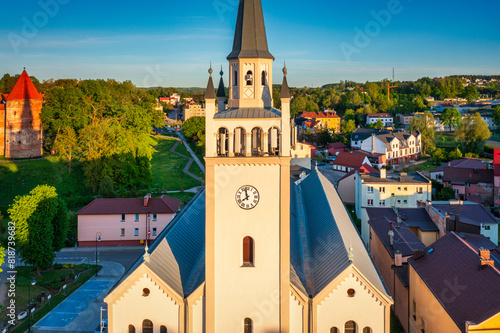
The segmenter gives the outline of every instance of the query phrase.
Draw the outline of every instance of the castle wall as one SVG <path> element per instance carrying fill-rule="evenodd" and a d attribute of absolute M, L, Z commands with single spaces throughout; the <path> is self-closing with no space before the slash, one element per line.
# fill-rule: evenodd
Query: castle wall
<path fill-rule="evenodd" d="M 42 100 L 8 100 L 6 105 L 5 118 L 5 124 L 1 127 L 5 129 L 5 157 L 10 158 L 30 158 L 42 156 L 42 125 L 40 116 L 42 108 Z"/>

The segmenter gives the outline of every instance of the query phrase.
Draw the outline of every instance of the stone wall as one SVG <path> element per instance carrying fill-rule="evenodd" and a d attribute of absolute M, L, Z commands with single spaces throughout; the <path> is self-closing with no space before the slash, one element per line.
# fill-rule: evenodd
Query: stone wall
<path fill-rule="evenodd" d="M 4 153 L 6 158 L 30 158 L 42 156 L 42 125 L 40 117 L 42 106 L 42 100 L 8 100 L 6 105 L 5 118 L 5 146 Z"/>

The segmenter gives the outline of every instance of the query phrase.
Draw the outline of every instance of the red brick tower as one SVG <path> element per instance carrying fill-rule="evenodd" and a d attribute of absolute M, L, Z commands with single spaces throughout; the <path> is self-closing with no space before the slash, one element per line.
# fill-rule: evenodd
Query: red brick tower
<path fill-rule="evenodd" d="M 42 132 L 42 125 L 40 117 L 42 109 L 43 95 L 39 94 L 26 71 L 23 71 L 12 91 L 9 95 L 5 97 L 5 106 L 3 111 L 0 105 L 0 118 L 3 112 L 3 120 L 0 120 L 0 154 L 8 158 L 27 158 L 38 157 L 42 155 L 42 145 L 43 141 Z"/>

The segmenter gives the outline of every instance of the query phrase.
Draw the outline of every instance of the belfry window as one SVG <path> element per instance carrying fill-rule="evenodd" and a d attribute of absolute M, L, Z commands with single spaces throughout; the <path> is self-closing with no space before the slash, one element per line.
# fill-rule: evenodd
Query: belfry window
<path fill-rule="evenodd" d="M 269 129 L 268 136 L 269 141 L 268 144 L 269 145 L 268 149 L 269 155 L 273 156 L 278 156 L 280 152 L 280 137 L 279 129 L 275 127 Z"/>
<path fill-rule="evenodd" d="M 338 328 L 337 327 L 333 327 L 330 329 L 330 333 L 339 333 L 340 332 Z"/>
<path fill-rule="evenodd" d="M 345 325 L 345 333 L 357 333 L 357 324 L 353 321 L 347 321 Z"/>
<path fill-rule="evenodd" d="M 254 265 L 254 241 L 250 236 L 249 238 L 248 236 L 244 238 L 243 243 L 243 267 L 253 267 Z"/>
<path fill-rule="evenodd" d="M 254 332 L 252 330 L 253 323 L 252 325 L 252 319 L 248 318 L 245 318 L 244 323 L 244 333 L 250 333 Z"/>
<path fill-rule="evenodd" d="M 227 129 L 225 128 L 220 128 L 218 132 L 217 148 L 218 152 L 218 156 L 226 156 L 228 155 L 229 145 L 229 133 Z"/>
<path fill-rule="evenodd" d="M 262 154 L 262 129 L 258 128 L 254 128 L 252 131 L 252 145 L 251 150 L 252 148 L 252 156 L 261 156 Z"/>
<path fill-rule="evenodd" d="M 253 75 L 252 71 L 248 71 L 246 75 L 245 74 L 246 85 L 248 86 L 252 86 L 253 84 Z"/>
<path fill-rule="evenodd" d="M 243 156 L 245 155 L 246 141 L 246 132 L 244 128 L 239 127 L 234 130 L 234 152 L 235 156 Z"/>
<path fill-rule="evenodd" d="M 135 326 L 131 325 L 129 325 L 128 329 L 128 333 L 133 333 L 137 332 L 135 330 Z"/>
<path fill-rule="evenodd" d="M 238 84 L 238 72 L 235 68 L 234 72 L 233 85 L 233 86 L 237 86 Z"/>
<path fill-rule="evenodd" d="M 146 319 L 146 320 L 143 321 L 142 328 L 142 332 L 145 333 L 154 333 L 153 324 L 151 320 Z"/>
<path fill-rule="evenodd" d="M 160 328 L 160 333 L 167 333 L 167 329 L 165 325 L 164 327 L 163 324 Z"/>
<path fill-rule="evenodd" d="M 262 77 L 261 81 L 262 80 L 261 84 L 262 86 L 266 86 L 267 82 L 267 75 L 266 71 L 262 71 Z"/>

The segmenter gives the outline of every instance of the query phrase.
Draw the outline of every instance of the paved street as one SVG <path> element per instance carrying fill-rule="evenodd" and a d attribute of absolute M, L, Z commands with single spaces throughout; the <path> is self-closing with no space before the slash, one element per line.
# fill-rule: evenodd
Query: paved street
<path fill-rule="evenodd" d="M 128 270 L 137 259 L 141 255 L 144 253 L 144 247 L 140 246 L 130 247 L 122 247 L 118 246 L 112 247 L 98 247 L 98 255 L 99 261 L 116 262 L 124 266 L 125 270 Z M 55 262 L 63 264 L 68 263 L 84 264 L 82 263 L 95 264 L 95 247 L 81 247 L 76 249 L 72 248 L 66 248 L 57 254 Z"/>

